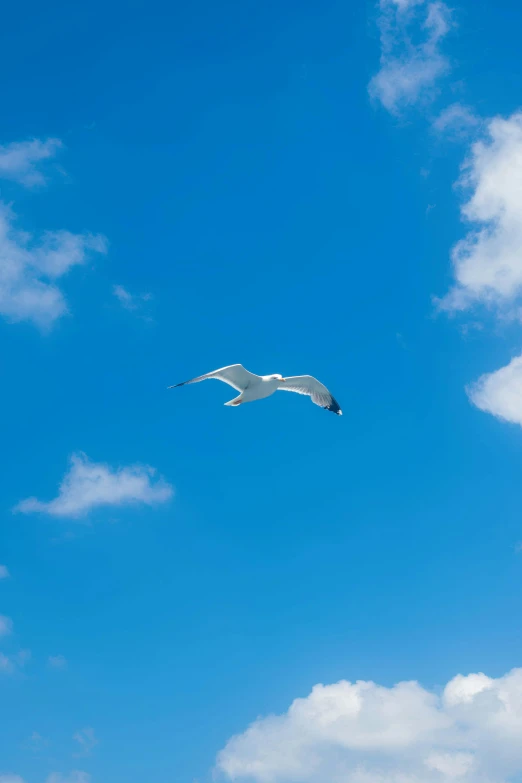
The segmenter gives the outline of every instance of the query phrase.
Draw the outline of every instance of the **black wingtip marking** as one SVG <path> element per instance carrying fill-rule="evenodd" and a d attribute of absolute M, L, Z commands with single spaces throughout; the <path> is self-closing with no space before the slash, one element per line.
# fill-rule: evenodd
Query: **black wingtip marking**
<path fill-rule="evenodd" d="M 167 389 L 171 389 L 180 387 L 184 385 L 189 382 L 184 382 L 177 384 L 167 387 Z"/>
<path fill-rule="evenodd" d="M 339 405 L 336 400 L 332 398 L 331 404 L 326 407 L 326 410 L 330 411 L 336 414 L 337 415 L 342 415 L 342 411 Z"/>

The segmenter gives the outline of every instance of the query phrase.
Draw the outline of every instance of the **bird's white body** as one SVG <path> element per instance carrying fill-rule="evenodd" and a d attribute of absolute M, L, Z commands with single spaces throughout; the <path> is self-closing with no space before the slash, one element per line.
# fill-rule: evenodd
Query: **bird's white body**
<path fill-rule="evenodd" d="M 277 377 L 269 376 L 256 376 L 242 392 L 238 397 L 225 404 L 231 406 L 263 399 L 272 395 L 283 384 Z"/>
<path fill-rule="evenodd" d="M 235 407 L 245 403 L 267 398 L 278 390 L 291 391 L 311 397 L 312 401 L 316 404 L 339 415 L 343 415 L 340 407 L 326 387 L 311 376 L 296 376 L 285 378 L 279 374 L 259 376 L 249 372 L 240 363 L 221 368 L 217 370 L 176 385 L 181 386 L 209 379 L 221 380 L 236 389 L 241 394 L 224 405 Z"/>

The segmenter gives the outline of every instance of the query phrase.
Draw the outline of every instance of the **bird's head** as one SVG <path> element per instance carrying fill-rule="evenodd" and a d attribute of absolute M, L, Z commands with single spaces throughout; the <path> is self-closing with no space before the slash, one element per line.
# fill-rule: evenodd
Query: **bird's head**
<path fill-rule="evenodd" d="M 271 376 L 271 379 L 276 380 L 281 382 L 285 382 L 287 380 L 280 374 L 273 374 L 275 375 Z"/>

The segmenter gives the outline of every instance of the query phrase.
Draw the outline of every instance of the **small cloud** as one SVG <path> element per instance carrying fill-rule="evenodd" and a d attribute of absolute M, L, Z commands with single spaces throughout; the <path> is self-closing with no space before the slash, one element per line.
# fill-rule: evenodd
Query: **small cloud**
<path fill-rule="evenodd" d="M 398 344 L 402 349 L 407 350 L 408 346 L 405 339 L 403 334 L 400 332 L 396 332 L 395 336 Z"/>
<path fill-rule="evenodd" d="M 8 617 L 0 614 L 0 637 L 8 635 L 12 633 L 13 625 L 12 620 Z"/>
<path fill-rule="evenodd" d="M 7 774 L 8 775 L 1 775 L 0 773 L 0 783 L 24 783 L 24 780 L 20 776 Z"/>
<path fill-rule="evenodd" d="M 23 743 L 22 747 L 34 753 L 39 753 L 47 747 L 49 743 L 47 739 L 43 737 L 38 732 L 34 731 L 28 739 Z"/>
<path fill-rule="evenodd" d="M 121 285 L 115 285 L 113 288 L 113 293 L 123 308 L 129 311 L 142 313 L 147 303 L 151 301 L 153 297 L 150 293 L 140 294 L 132 294 Z M 150 317 L 141 315 L 147 320 L 150 321 Z"/>
<path fill-rule="evenodd" d="M 0 653 L 0 674 L 11 674 L 14 668 L 11 659 L 3 653 Z M 1 778 L 0 782 L 1 783 Z"/>
<path fill-rule="evenodd" d="M 455 139 L 467 136 L 472 129 L 476 128 L 480 121 L 479 119 L 470 108 L 457 102 L 452 104 L 444 109 L 433 122 L 432 126 L 435 131 Z"/>
<path fill-rule="evenodd" d="M 32 656 L 31 651 L 27 649 L 23 649 L 18 652 L 14 657 L 14 659 L 18 666 L 22 668 L 30 661 Z"/>
<path fill-rule="evenodd" d="M 522 553 L 522 541 L 520 541 L 516 543 L 515 548 L 515 552 L 518 553 Z"/>
<path fill-rule="evenodd" d="M 94 509 L 105 506 L 120 506 L 141 503 L 152 506 L 168 501 L 173 496 L 173 488 L 160 476 L 155 481 L 156 470 L 150 466 L 138 465 L 113 469 L 108 464 L 91 462 L 85 454 L 79 453 L 71 457 L 69 470 L 60 484 L 58 496 L 53 500 L 46 502 L 32 497 L 21 501 L 12 511 L 23 513 L 44 513 L 50 516 L 76 518 L 84 516 Z"/>
<path fill-rule="evenodd" d="M 51 668 L 59 670 L 64 670 L 67 666 L 67 659 L 62 655 L 58 655 L 54 656 L 48 656 L 48 664 Z"/>
<path fill-rule="evenodd" d="M 426 6 L 422 0 L 381 0 L 379 24 L 381 35 L 381 47 L 380 70 L 371 80 L 368 87 L 370 97 L 379 100 L 389 112 L 396 114 L 405 108 L 427 98 L 438 80 L 450 70 L 449 60 L 440 52 L 440 43 L 451 29 L 451 11 L 443 2 L 430 2 Z M 421 43 L 416 44 L 412 43 L 412 33 L 417 37 L 422 37 Z"/>
<path fill-rule="evenodd" d="M 484 327 L 483 323 L 476 321 L 470 321 L 472 322 L 465 323 L 460 326 L 460 331 L 463 337 L 468 337 L 475 332 L 482 331 Z"/>
<path fill-rule="evenodd" d="M 68 312 L 67 302 L 62 291 L 56 281 L 76 266 L 84 264 L 92 253 L 107 254 L 107 240 L 102 235 L 76 234 L 63 230 L 45 232 L 37 243 L 29 234 L 15 229 L 15 216 L 8 205 L 0 201 L 0 256 L 1 260 L 0 283 L 0 313 L 10 322 L 30 321 L 42 329 L 49 329 L 55 321 Z"/>
<path fill-rule="evenodd" d="M 522 355 L 516 357 L 507 365 L 493 372 L 484 374 L 475 382 L 467 387 L 466 391 L 471 403 L 481 410 L 487 412 L 500 419 L 505 421 L 522 425 Z"/>
<path fill-rule="evenodd" d="M 0 145 L 0 178 L 12 180 L 27 187 L 32 187 L 46 184 L 46 178 L 37 166 L 43 162 L 54 157 L 63 146 L 62 142 L 55 138 L 50 138 L 44 141 L 37 139 L 21 142 L 16 142 L 6 145 Z"/>
<path fill-rule="evenodd" d="M 94 729 L 88 727 L 76 732 L 73 736 L 73 740 L 79 743 L 80 749 L 73 757 L 82 757 L 89 756 L 94 748 L 99 742 L 95 735 Z"/>
<path fill-rule="evenodd" d="M 10 577 L 10 574 L 8 568 L 4 565 L 0 565 L 0 580 L 2 580 L 6 579 Z"/>
<path fill-rule="evenodd" d="M 84 771 L 74 770 L 69 775 L 65 776 L 55 772 L 48 776 L 45 783 L 90 783 L 91 779 L 90 775 Z M 0 783 L 2 783 L 1 777 L 0 779 Z"/>
<path fill-rule="evenodd" d="M 22 669 L 31 658 L 31 654 L 29 650 L 21 650 L 17 653 L 10 656 L 0 653 L 0 674 L 12 674 L 17 670 Z"/>
<path fill-rule="evenodd" d="M 135 309 L 134 297 L 121 285 L 115 285 L 113 288 L 113 292 L 116 297 L 119 301 L 122 306 L 126 309 Z"/>

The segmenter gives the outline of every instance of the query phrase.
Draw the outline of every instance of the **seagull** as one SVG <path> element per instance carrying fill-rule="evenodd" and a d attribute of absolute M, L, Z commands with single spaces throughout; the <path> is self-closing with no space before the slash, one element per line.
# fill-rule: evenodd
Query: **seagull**
<path fill-rule="evenodd" d="M 289 391 L 311 397 L 313 403 L 338 415 L 343 415 L 340 406 L 326 387 L 316 379 L 309 375 L 287 377 L 277 374 L 259 376 L 248 371 L 240 364 L 234 364 L 168 387 L 170 389 L 210 379 L 215 379 L 223 382 L 240 392 L 239 396 L 225 403 L 226 406 L 236 406 L 271 396 L 277 390 Z"/>

